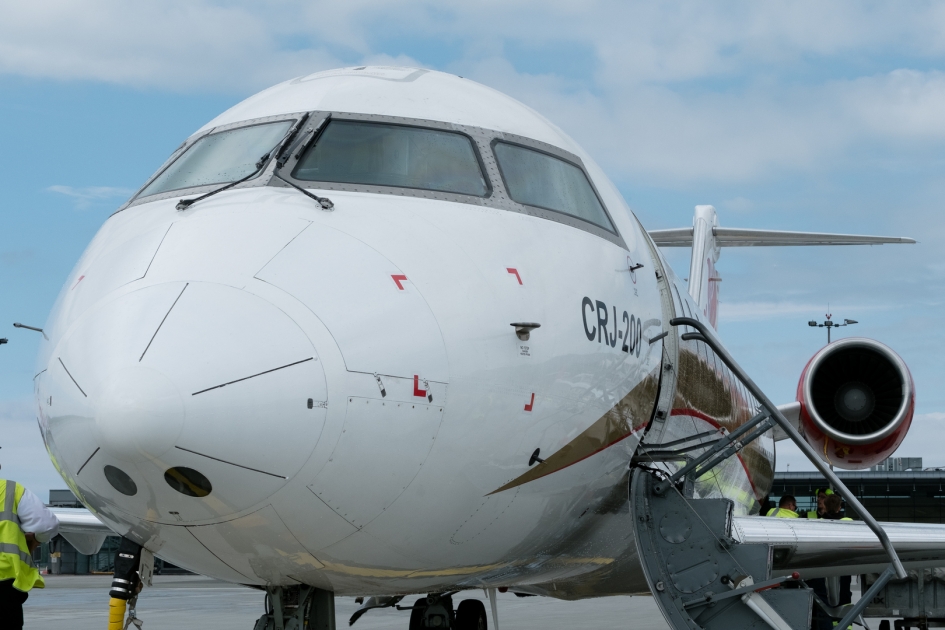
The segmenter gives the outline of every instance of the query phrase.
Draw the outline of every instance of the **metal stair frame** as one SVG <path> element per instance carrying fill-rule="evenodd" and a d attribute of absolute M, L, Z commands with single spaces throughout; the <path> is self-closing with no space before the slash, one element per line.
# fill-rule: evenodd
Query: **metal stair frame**
<path fill-rule="evenodd" d="M 747 444 L 777 425 L 824 476 L 834 489 L 859 515 L 879 540 L 890 560 L 890 565 L 855 605 L 846 609 L 844 618 L 836 625 L 842 628 L 847 627 L 858 618 L 874 596 L 893 578 L 905 579 L 907 574 L 885 531 L 829 467 L 727 351 L 709 326 L 692 317 L 675 317 L 669 322 L 672 327 L 686 326 L 697 331 L 683 333 L 681 339 L 701 341 L 710 347 L 760 404 L 760 413 L 734 431 L 714 439 L 702 440 L 712 432 L 646 448 L 634 460 L 635 464 L 645 461 L 688 461 L 685 465 L 658 482 L 653 475 L 637 471 L 632 482 L 631 500 L 640 503 L 641 512 L 635 512 L 641 521 L 637 524 L 639 550 L 649 579 L 651 571 L 666 572 L 670 566 L 663 558 L 661 569 L 656 569 L 653 559 L 661 556 L 657 548 L 661 543 L 655 533 L 658 524 L 649 523 L 651 505 L 656 498 L 672 499 L 672 494 L 689 503 L 694 514 L 700 514 L 694 503 L 719 502 L 711 499 L 692 501 L 676 488 L 680 483 L 686 489 L 691 480 L 736 453 Z M 681 605 L 677 594 L 661 604 L 668 621 L 677 629 L 701 627 L 692 618 L 674 613 L 694 606 L 693 600 Z M 737 547 L 729 537 L 730 519 L 724 528 L 713 533 L 721 550 L 729 553 Z M 660 579 L 651 584 L 657 599 L 661 600 Z M 757 612 L 758 599 L 750 605 L 746 599 L 743 603 Z M 706 447 L 702 453 L 694 458 L 688 453 Z M 766 622 L 767 626 L 778 627 L 781 622 L 775 620 Z M 772 591 L 764 591 L 764 597 L 778 599 L 777 595 L 767 595 Z M 765 568 L 763 580 L 769 577 Z M 638 477 L 648 478 L 644 484 Z M 711 600 L 714 594 L 706 590 Z M 706 617 L 705 611 L 696 616 Z"/>

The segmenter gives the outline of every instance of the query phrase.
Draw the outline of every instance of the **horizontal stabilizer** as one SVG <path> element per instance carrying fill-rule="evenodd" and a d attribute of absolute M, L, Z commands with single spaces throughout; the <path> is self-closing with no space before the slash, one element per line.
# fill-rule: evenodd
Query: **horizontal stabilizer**
<path fill-rule="evenodd" d="M 715 245 L 722 247 L 753 246 L 790 246 L 912 244 L 917 243 L 914 239 L 906 237 L 895 237 L 786 231 L 714 227 Z M 659 247 L 691 247 L 693 243 L 693 227 L 649 231 L 648 233 Z"/>

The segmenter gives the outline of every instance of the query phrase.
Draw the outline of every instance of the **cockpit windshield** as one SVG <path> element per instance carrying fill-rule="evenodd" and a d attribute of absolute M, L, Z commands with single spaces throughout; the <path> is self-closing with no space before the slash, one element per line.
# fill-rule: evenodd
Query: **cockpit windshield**
<path fill-rule="evenodd" d="M 270 123 L 253 125 L 209 134 L 199 139 L 146 187 L 138 196 L 145 196 L 190 187 L 233 182 L 249 175 L 256 169 L 256 164 L 260 157 L 273 149 L 285 135 L 294 121 L 287 120 Z"/>
<path fill-rule="evenodd" d="M 496 158 L 510 197 L 516 202 L 564 213 L 596 225 L 610 232 L 616 232 L 594 190 L 583 171 L 576 165 L 546 153 L 503 142 L 495 142 L 494 147 Z"/>
<path fill-rule="evenodd" d="M 316 142 L 301 159 L 292 176 L 299 180 L 399 187 L 454 193 L 483 197 L 488 194 L 489 188 L 470 138 L 460 133 L 419 127 L 344 120 L 335 120 L 330 122 Z"/>

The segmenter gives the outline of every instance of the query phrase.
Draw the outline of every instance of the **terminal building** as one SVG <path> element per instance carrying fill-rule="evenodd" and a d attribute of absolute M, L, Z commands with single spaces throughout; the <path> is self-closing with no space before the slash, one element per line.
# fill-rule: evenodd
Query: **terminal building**
<path fill-rule="evenodd" d="M 837 475 L 870 513 L 879 521 L 930 523 L 945 523 L 945 469 L 923 469 L 921 458 L 898 458 L 891 458 L 868 470 L 860 471 L 837 471 Z M 776 506 L 780 497 L 786 494 L 794 495 L 797 500 L 798 512 L 816 510 L 816 490 L 827 487 L 825 479 L 818 471 L 776 473 L 772 490 L 769 497 L 770 505 Z M 847 516 L 859 520 L 859 515 L 847 508 Z"/>
<path fill-rule="evenodd" d="M 98 553 L 91 555 L 80 554 L 62 535 L 57 535 L 48 543 L 44 543 L 34 551 L 33 558 L 36 565 L 40 570 L 46 569 L 49 574 L 57 575 L 64 574 L 111 574 L 114 569 L 114 562 L 120 539 L 118 536 L 108 536 Z M 79 508 L 84 507 L 70 490 L 50 490 L 48 507 Z M 188 573 L 186 571 L 155 557 L 155 573 Z"/>

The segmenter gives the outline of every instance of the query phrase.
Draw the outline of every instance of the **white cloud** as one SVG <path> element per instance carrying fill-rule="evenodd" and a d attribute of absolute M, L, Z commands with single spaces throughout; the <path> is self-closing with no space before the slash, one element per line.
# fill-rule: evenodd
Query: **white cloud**
<path fill-rule="evenodd" d="M 76 207 L 80 209 L 85 209 L 96 203 L 123 198 L 130 196 L 134 191 L 130 189 L 114 187 L 93 186 L 85 187 L 76 187 L 61 185 L 55 185 L 48 187 L 49 191 L 54 192 L 71 197 L 74 201 Z"/>
<path fill-rule="evenodd" d="M 719 311 L 719 320 L 726 323 L 754 320 L 763 320 L 774 321 L 781 317 L 790 316 L 812 317 L 821 321 L 825 309 L 830 307 L 823 303 L 801 302 L 788 299 L 772 301 L 728 302 L 720 298 Z M 846 304 L 842 307 L 844 313 L 850 312 L 861 313 L 886 309 L 889 305 L 868 303 L 864 304 Z M 839 314 L 841 310 L 835 309 L 830 309 Z"/>
<path fill-rule="evenodd" d="M 0 72 L 38 77 L 93 80 L 158 89 L 251 92 L 282 80 L 326 68 L 372 61 L 419 64 L 398 48 L 418 41 L 453 52 L 435 54 L 427 61 L 502 89 L 531 104 L 578 138 L 615 177 L 647 178 L 658 183 L 758 180 L 784 169 L 813 172 L 843 161 L 845 154 L 869 143 L 910 143 L 922 147 L 945 140 L 945 74 L 868 63 L 892 55 L 928 66 L 945 56 L 945 8 L 938 4 L 892 5 L 886 4 L 791 2 L 709 4 L 700 2 L 543 1 L 479 2 L 417 0 L 394 5 L 378 0 L 219 4 L 208 0 L 124 3 L 117 0 L 55 1 L 8 4 L 0 28 Z M 511 42 L 525 49 L 588 56 L 588 76 L 561 77 L 552 58 L 546 70 L 523 71 L 505 51 Z"/>

